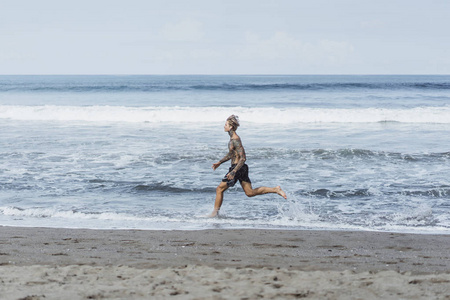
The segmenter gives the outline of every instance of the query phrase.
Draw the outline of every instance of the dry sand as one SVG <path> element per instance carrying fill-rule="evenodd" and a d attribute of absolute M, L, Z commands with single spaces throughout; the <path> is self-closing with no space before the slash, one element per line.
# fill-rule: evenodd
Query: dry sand
<path fill-rule="evenodd" d="M 450 299 L 450 235 L 423 235 L 369 232 L 250 230 L 158 231 L 58 229 L 0 227 L 0 299 L 225 299 L 255 299 L 259 298 L 278 299 L 306 298 L 313 299 Z"/>

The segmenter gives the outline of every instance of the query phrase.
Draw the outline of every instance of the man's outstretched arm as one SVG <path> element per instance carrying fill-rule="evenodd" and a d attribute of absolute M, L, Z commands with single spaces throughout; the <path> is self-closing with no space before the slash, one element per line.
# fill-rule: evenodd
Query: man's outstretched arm
<path fill-rule="evenodd" d="M 230 150 L 227 155 L 222 158 L 218 163 L 214 163 L 212 167 L 213 169 L 214 170 L 218 168 L 222 163 L 227 161 L 231 159 L 232 157 L 232 151 Z"/>

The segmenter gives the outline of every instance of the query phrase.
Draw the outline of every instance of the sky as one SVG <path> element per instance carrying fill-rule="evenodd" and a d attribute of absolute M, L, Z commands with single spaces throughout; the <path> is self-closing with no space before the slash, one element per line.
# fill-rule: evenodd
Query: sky
<path fill-rule="evenodd" d="M 450 1 L 446 0 L 198 0 L 84 0 L 71 1 L 51 0 L 1 0 L 0 5 L 0 74 L 8 75 L 19 74 L 450 74 Z"/>

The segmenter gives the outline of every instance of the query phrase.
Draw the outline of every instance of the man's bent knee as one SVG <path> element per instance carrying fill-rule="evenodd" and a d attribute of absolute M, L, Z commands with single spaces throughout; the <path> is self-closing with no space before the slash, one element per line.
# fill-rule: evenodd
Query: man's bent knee
<path fill-rule="evenodd" d="M 246 196 L 251 197 L 252 197 L 256 196 L 255 192 L 252 190 L 248 191 L 244 191 L 246 195 Z"/>
<path fill-rule="evenodd" d="M 224 185 L 220 184 L 216 189 L 216 193 L 222 193 L 228 188 L 226 184 Z"/>

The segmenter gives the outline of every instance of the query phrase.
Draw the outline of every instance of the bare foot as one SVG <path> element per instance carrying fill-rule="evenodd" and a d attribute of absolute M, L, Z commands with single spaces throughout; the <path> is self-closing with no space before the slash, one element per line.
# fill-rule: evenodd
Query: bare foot
<path fill-rule="evenodd" d="M 281 196 L 285 199 L 287 199 L 287 197 L 285 193 L 281 188 L 282 187 L 278 186 L 276 188 L 276 193 Z"/>
<path fill-rule="evenodd" d="M 217 217 L 219 212 L 219 210 L 214 209 L 212 213 L 206 216 L 206 217 L 211 218 Z"/>

